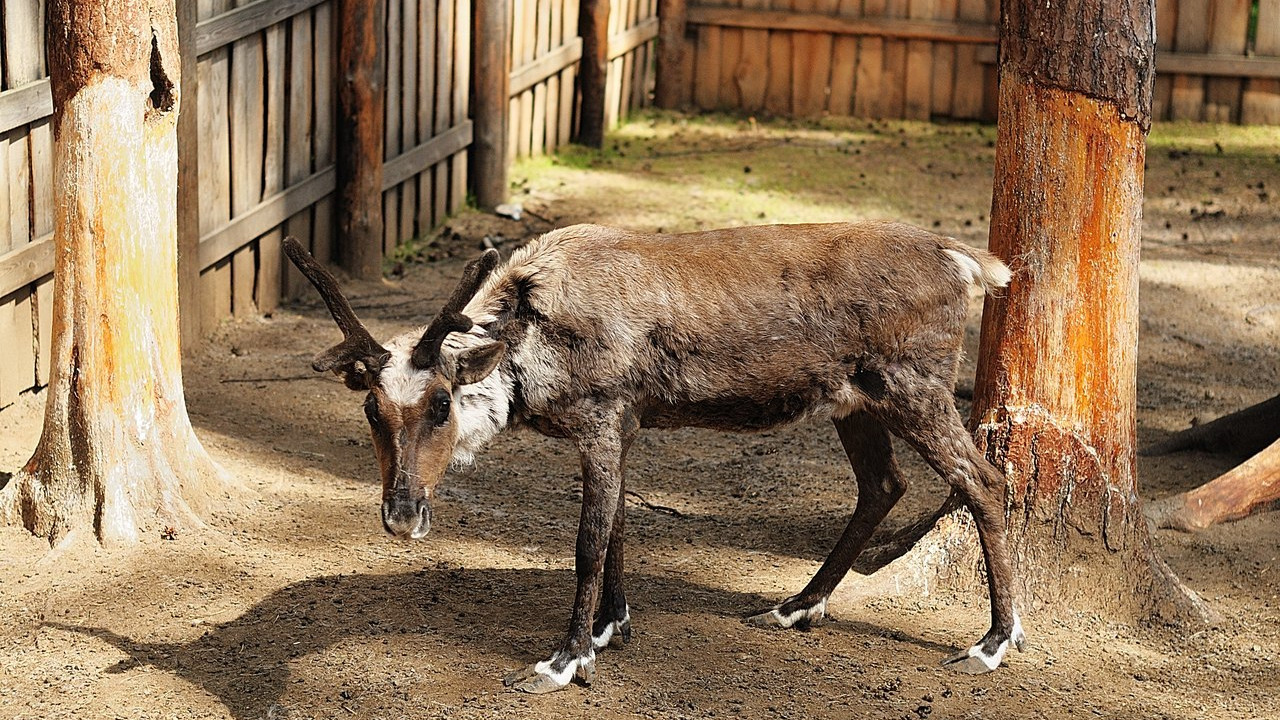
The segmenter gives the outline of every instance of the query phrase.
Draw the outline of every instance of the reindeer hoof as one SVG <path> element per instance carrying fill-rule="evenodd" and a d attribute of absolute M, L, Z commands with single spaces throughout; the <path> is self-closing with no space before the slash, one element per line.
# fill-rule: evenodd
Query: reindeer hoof
<path fill-rule="evenodd" d="M 573 657 L 558 651 L 548 660 L 538 662 L 504 676 L 504 685 L 517 690 L 533 694 L 543 694 L 558 690 L 568 685 L 575 676 L 585 685 L 589 686 L 593 682 L 595 671 L 595 655 Z"/>
<path fill-rule="evenodd" d="M 631 633 L 629 607 L 624 610 L 624 616 L 620 619 L 611 621 L 597 620 L 592 638 L 593 648 L 599 650 L 608 647 L 618 648 L 630 641 Z"/>
<path fill-rule="evenodd" d="M 947 669 L 965 674 L 976 675 L 992 672 L 999 665 L 989 665 L 990 659 L 980 655 L 969 655 L 970 650 L 945 658 L 942 663 Z"/>
<path fill-rule="evenodd" d="M 825 616 L 825 599 L 812 606 L 805 607 L 798 604 L 793 597 L 769 610 L 746 618 L 747 623 L 756 627 L 793 628 L 801 630 L 808 630 L 813 624 L 821 622 Z"/>

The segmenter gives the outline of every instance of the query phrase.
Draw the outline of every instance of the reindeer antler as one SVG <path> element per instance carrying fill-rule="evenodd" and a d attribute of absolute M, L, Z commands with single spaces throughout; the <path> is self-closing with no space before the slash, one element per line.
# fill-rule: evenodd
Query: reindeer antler
<path fill-rule="evenodd" d="M 444 306 L 430 324 L 414 349 L 411 361 L 414 367 L 421 369 L 432 366 L 438 359 L 441 346 L 447 335 L 452 332 L 465 332 L 472 327 L 473 321 L 460 312 L 478 291 L 485 280 L 499 263 L 499 252 L 494 249 L 488 249 L 479 257 L 467 264 L 459 283 Z"/>
<path fill-rule="evenodd" d="M 349 302 L 342 293 L 334 276 L 309 254 L 293 236 L 283 239 L 283 248 L 289 258 L 317 289 L 344 336 L 344 341 L 315 357 L 312 366 L 315 371 L 322 372 L 349 365 L 356 371 L 366 370 L 375 373 L 380 370 L 389 354 L 371 335 L 355 314 Z M 354 365 L 359 362 L 364 364 L 364 369 Z"/>

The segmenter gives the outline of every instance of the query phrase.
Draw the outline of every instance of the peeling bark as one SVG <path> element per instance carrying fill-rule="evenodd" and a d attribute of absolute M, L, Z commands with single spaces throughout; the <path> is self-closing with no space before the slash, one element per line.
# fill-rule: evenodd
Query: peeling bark
<path fill-rule="evenodd" d="M 1012 0 L 1002 5 L 999 116 L 990 246 L 1016 273 L 1003 296 L 986 299 L 971 423 L 979 446 L 1006 475 L 1009 540 L 1022 609 L 1060 615 L 1084 611 L 1131 619 L 1158 615 L 1169 619 L 1212 618 L 1212 614 L 1154 552 L 1136 488 L 1136 359 L 1138 328 L 1138 276 L 1145 139 L 1149 120 L 1154 42 L 1149 23 L 1154 9 L 1149 0 L 1110 3 L 1094 0 L 1033 7 L 1028 0 Z M 926 592 L 943 577 L 974 583 L 980 578 L 981 558 L 966 510 L 948 513 L 906 554 L 877 571 L 871 591 Z M 1095 18 L 1114 31 L 1092 33 Z"/>
<path fill-rule="evenodd" d="M 182 386 L 177 300 L 176 123 L 180 102 L 176 19 L 173 0 L 128 0 L 105 5 L 97 0 L 51 0 L 48 10 L 48 37 L 54 107 L 55 231 L 54 309 L 51 371 L 43 432 L 32 457 L 0 492 L 0 522 L 17 522 L 54 544 L 71 533 L 89 528 L 103 544 L 135 542 L 147 528 L 197 526 L 204 501 L 223 491 L 230 481 L 207 456 L 189 425 Z"/>

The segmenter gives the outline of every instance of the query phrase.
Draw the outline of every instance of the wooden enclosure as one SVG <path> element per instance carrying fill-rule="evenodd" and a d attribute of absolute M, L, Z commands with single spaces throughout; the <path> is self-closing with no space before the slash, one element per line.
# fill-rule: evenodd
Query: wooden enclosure
<path fill-rule="evenodd" d="M 222 319 L 270 313 L 280 301 L 301 291 L 304 281 L 280 255 L 280 240 L 286 233 L 299 237 L 323 261 L 337 259 L 334 227 L 337 0 L 200 0 L 179 4 L 185 56 L 197 58 L 183 73 L 179 205 L 183 336 L 188 342 L 214 329 Z M 384 153 L 382 173 L 383 252 L 428 233 L 467 201 L 469 151 L 472 144 L 473 0 L 385 0 Z M 51 103 L 43 39 L 43 3 L 39 0 L 7 0 L 3 5 L 2 88 L 0 92 L 0 182 L 0 300 L 0 409 L 13 402 L 19 393 L 45 385 L 52 324 L 53 213 Z M 568 141 L 576 121 L 576 67 L 582 51 L 578 34 L 578 0 L 508 0 L 511 12 L 510 158 L 549 151 Z M 653 80 L 649 59 L 657 27 L 655 0 L 611 0 L 609 122 L 646 103 Z"/>
<path fill-rule="evenodd" d="M 683 105 L 703 110 L 726 110 L 799 117 L 830 115 L 912 119 L 947 118 L 995 120 L 995 62 L 999 0 L 689 0 L 679 95 Z M 1153 117 L 1159 119 L 1280 124 L 1280 0 L 1171 0 L 1157 4 L 1157 81 Z"/>

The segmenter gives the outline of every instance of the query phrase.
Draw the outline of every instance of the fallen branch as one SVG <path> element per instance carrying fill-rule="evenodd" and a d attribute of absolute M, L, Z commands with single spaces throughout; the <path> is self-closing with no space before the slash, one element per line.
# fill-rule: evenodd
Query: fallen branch
<path fill-rule="evenodd" d="M 1280 439 L 1243 463 L 1213 480 L 1190 491 L 1149 503 L 1144 511 L 1158 527 L 1170 528 L 1186 532 L 1196 531 L 1218 523 L 1237 520 L 1259 512 L 1280 507 Z"/>

